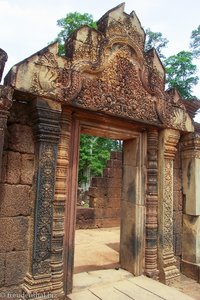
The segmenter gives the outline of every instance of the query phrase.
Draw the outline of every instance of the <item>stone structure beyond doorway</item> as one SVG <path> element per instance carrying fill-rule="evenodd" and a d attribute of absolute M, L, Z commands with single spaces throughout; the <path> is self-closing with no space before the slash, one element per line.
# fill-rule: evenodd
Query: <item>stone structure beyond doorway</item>
<path fill-rule="evenodd" d="M 123 140 L 123 170 L 121 215 L 120 266 L 137 276 L 143 274 L 168 284 L 179 277 L 181 265 L 185 273 L 199 279 L 200 249 L 199 233 L 200 229 L 200 195 L 198 186 L 200 154 L 200 131 L 191 118 L 200 106 L 197 100 L 190 101 L 182 100 L 176 90 L 165 91 L 165 72 L 155 49 L 144 52 L 145 34 L 135 13 L 125 14 L 124 3 L 106 13 L 98 22 L 98 31 L 84 26 L 75 31 L 66 42 L 66 57 L 57 56 L 57 43 L 50 45 L 14 66 L 5 78 L 4 85 L 0 86 L 0 155 L 1 175 L 0 198 L 0 292 L 18 292 L 25 298 L 33 299 L 36 293 L 50 293 L 58 299 L 64 299 L 72 289 L 75 220 L 76 214 L 77 177 L 79 142 L 80 133 L 88 134 Z M 7 57 L 4 51 L 0 51 L 0 75 Z M 182 248 L 180 231 L 175 228 L 174 224 L 183 225 Z"/>
<path fill-rule="evenodd" d="M 80 229 L 89 228 L 115 227 L 120 225 L 120 208 L 121 204 L 122 182 L 122 153 L 112 151 L 110 159 L 106 163 L 102 176 L 92 178 L 90 187 L 87 192 L 87 196 L 89 199 L 89 207 L 77 207 L 76 228 Z"/>

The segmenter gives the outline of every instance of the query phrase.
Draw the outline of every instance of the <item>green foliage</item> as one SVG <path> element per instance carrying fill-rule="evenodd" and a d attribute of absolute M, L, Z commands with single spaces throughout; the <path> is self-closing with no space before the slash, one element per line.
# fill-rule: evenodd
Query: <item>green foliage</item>
<path fill-rule="evenodd" d="M 81 26 L 86 25 L 87 25 L 92 28 L 97 28 L 96 23 L 93 19 L 92 15 L 91 15 L 87 13 L 82 14 L 78 12 L 73 12 L 75 13 L 68 13 L 65 17 L 58 20 L 57 21 L 57 25 L 62 28 L 62 29 L 58 35 L 57 40 L 59 44 L 59 54 L 61 54 L 61 55 L 65 53 L 64 46 L 65 41 L 72 33 L 73 32 Z"/>
<path fill-rule="evenodd" d="M 88 177 L 87 179 L 88 173 L 85 171 L 89 169 L 90 177 L 95 176 L 101 176 L 107 160 L 111 157 L 110 156 L 111 151 L 121 151 L 121 142 L 116 140 L 112 140 L 104 138 L 91 136 L 87 135 L 81 135 L 80 142 L 80 146 L 79 169 L 79 184 L 84 183 L 82 182 L 87 182 Z"/>
<path fill-rule="evenodd" d="M 182 97 L 186 99 L 193 98 L 192 91 L 193 86 L 197 84 L 198 82 L 198 77 L 194 76 L 197 71 L 197 67 L 193 64 L 192 59 L 193 61 L 193 54 L 190 52 L 184 51 L 182 51 L 177 54 L 172 56 L 171 56 L 164 61 L 164 63 L 166 71 L 166 78 L 169 88 L 176 87 Z"/>
<path fill-rule="evenodd" d="M 190 47 L 194 57 L 196 58 L 200 58 L 200 24 L 197 29 L 192 31 L 191 38 Z"/>
<path fill-rule="evenodd" d="M 151 49 L 151 48 L 155 48 L 159 55 L 162 60 L 162 58 L 164 59 L 165 57 L 162 52 L 163 49 L 166 48 L 169 41 L 165 38 L 163 37 L 162 33 L 158 32 L 152 32 L 149 27 L 148 29 L 145 30 L 146 36 L 145 47 L 145 51 L 147 51 Z"/>

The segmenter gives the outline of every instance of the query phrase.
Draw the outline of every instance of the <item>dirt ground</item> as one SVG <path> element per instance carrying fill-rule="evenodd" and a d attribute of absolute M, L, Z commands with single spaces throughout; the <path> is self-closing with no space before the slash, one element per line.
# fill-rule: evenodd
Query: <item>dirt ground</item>
<path fill-rule="evenodd" d="M 119 255 L 120 233 L 120 228 L 116 227 L 112 228 L 104 228 L 80 230 L 76 230 L 75 239 L 75 251 L 74 272 L 75 274 L 83 272 L 106 269 L 119 268 Z M 200 300 L 200 284 L 189 278 L 181 274 L 181 278 L 179 283 L 174 284 L 174 287 L 180 291 L 192 297 L 197 300 Z"/>

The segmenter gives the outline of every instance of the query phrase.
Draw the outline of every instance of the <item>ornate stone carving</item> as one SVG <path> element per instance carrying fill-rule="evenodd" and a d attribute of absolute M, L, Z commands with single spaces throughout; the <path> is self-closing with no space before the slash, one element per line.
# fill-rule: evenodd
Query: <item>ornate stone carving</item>
<path fill-rule="evenodd" d="M 180 132 L 173 130 L 164 130 L 160 136 L 159 152 L 160 168 L 160 183 L 159 181 L 160 189 L 159 220 L 159 254 L 160 276 L 160 280 L 168 284 L 176 279 L 180 275 L 178 270 L 175 264 L 176 263 L 174 255 L 173 246 L 173 160 L 175 156 L 176 150 L 176 146 L 178 142 L 180 137 Z"/>
<path fill-rule="evenodd" d="M 67 189 L 68 188 L 67 181 L 69 161 L 69 148 L 71 124 L 71 120 L 70 113 L 66 112 L 63 112 L 61 118 L 61 130 L 60 141 L 58 147 L 58 151 L 56 173 L 56 177 L 55 196 L 53 204 L 53 222 L 52 245 L 52 258 L 51 262 L 52 278 L 52 293 L 58 295 L 63 295 L 63 274 L 64 270 L 63 267 L 63 250 L 64 228 L 64 214 L 66 201 Z"/>
<path fill-rule="evenodd" d="M 49 143 L 45 143 L 44 145 L 41 145 L 39 152 L 39 166 L 37 182 L 38 187 L 36 192 L 37 194 L 36 207 L 35 236 L 33 254 L 33 275 L 38 274 L 49 274 L 51 271 L 50 267 L 51 247 L 52 223 L 52 201 L 54 196 L 55 174 L 54 176 L 55 170 L 57 150 L 57 146 L 53 144 Z"/>
<path fill-rule="evenodd" d="M 27 61 L 17 65 L 13 72 L 12 76 L 8 77 L 8 84 L 15 86 L 18 91 L 27 92 L 53 99 L 72 106 L 76 106 L 125 118 L 159 126 L 187 131 L 192 131 L 193 127 L 190 119 L 183 106 L 180 105 L 180 101 L 174 101 L 174 97 L 173 93 L 168 93 L 164 91 L 165 75 L 164 70 L 159 58 L 154 49 L 144 54 L 144 31 L 135 13 L 128 14 L 124 13 L 124 3 L 110 11 L 99 20 L 97 30 L 84 26 L 74 32 L 72 36 L 66 41 L 66 57 L 61 57 L 57 56 L 57 47 L 53 44 L 37 53 Z M 25 66 L 27 71 L 26 80 L 22 80 Z"/>
<path fill-rule="evenodd" d="M 157 129 L 152 129 L 148 131 L 147 140 L 147 187 L 146 210 L 146 235 L 145 258 L 145 271 L 146 275 L 154 279 L 158 279 L 158 268 L 157 264 L 158 256 L 157 246 L 158 242 L 158 133 Z"/>
<path fill-rule="evenodd" d="M 51 264 L 52 246 L 51 242 L 52 238 L 53 210 L 52 204 L 54 199 L 55 179 L 57 152 L 60 130 L 59 120 L 60 116 L 60 106 L 54 104 L 50 101 L 38 98 L 33 105 L 32 117 L 34 125 L 34 131 L 36 139 L 36 162 L 35 195 L 35 212 L 34 235 L 32 258 L 32 266 L 30 272 L 25 279 L 23 289 L 27 294 L 31 294 L 34 292 L 43 292 L 52 288 L 51 277 Z"/>
<path fill-rule="evenodd" d="M 31 86 L 30 89 L 31 92 L 37 95 L 47 96 L 52 97 L 54 98 L 56 95 L 56 91 L 59 73 L 58 67 L 58 63 L 54 54 L 55 53 L 53 53 L 49 51 L 45 51 L 39 58 L 37 62 L 35 62 L 36 68 L 35 72 L 33 73 Z"/>
<path fill-rule="evenodd" d="M 107 66 L 97 80 L 86 76 L 83 81 L 83 86 L 81 91 L 77 97 L 72 103 L 73 105 L 92 109 L 92 110 L 105 112 L 109 114 L 131 118 L 134 114 L 134 119 L 138 119 L 149 122 L 158 122 L 158 119 L 154 103 L 154 100 L 143 87 L 138 74 L 139 66 L 137 61 L 132 61 L 128 58 L 129 48 L 127 47 L 122 47 L 115 53 Z M 148 114 L 146 113 L 148 109 Z"/>

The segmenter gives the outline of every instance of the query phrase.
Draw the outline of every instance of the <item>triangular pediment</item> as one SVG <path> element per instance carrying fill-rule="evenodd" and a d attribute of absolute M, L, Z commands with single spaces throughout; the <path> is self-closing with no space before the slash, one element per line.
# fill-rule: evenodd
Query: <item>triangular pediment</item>
<path fill-rule="evenodd" d="M 97 22 L 98 27 L 97 31 L 87 26 L 82 26 L 73 33 L 66 42 L 66 56 L 62 57 L 57 54 L 57 44 L 52 44 L 20 63 L 14 66 L 10 74 L 7 78 L 6 82 L 15 88 L 16 93 L 29 93 L 34 96 L 46 97 L 70 106 L 95 111 L 144 123 L 159 126 L 184 130 L 193 130 L 192 122 L 183 106 L 176 104 L 176 96 L 169 93 L 165 92 L 165 71 L 156 50 L 152 49 L 145 54 L 144 49 L 145 33 L 135 12 L 128 14 L 124 12 L 124 2 L 122 4 L 109 11 Z"/>

